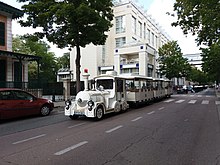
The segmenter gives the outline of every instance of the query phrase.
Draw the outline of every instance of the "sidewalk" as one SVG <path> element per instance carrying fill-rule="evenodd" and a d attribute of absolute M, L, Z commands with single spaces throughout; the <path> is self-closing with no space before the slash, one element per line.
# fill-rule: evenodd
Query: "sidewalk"
<path fill-rule="evenodd" d="M 65 107 L 65 101 L 57 101 L 52 103 L 54 103 L 54 108 L 63 107 Z"/>

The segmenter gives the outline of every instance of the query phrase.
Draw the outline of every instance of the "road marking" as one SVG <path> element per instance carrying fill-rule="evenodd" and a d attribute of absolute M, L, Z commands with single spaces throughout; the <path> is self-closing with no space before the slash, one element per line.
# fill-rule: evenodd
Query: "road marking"
<path fill-rule="evenodd" d="M 157 110 L 161 110 L 165 108 L 166 107 L 161 107 Z"/>
<path fill-rule="evenodd" d="M 168 103 L 174 101 L 174 99 L 169 99 L 165 101 L 164 102 Z"/>
<path fill-rule="evenodd" d="M 67 127 L 69 128 L 72 128 L 86 124 L 84 123 L 80 123 L 72 126 Z"/>
<path fill-rule="evenodd" d="M 105 131 L 106 133 L 110 133 L 124 126 L 120 125 L 116 127 L 109 130 Z"/>
<path fill-rule="evenodd" d="M 154 111 L 153 111 L 146 114 L 150 115 L 152 114 L 156 112 Z"/>
<path fill-rule="evenodd" d="M 53 154 L 59 156 L 66 153 L 79 147 L 88 143 L 88 141 L 84 141 L 82 142 L 81 142 L 77 144 L 67 148 L 58 152 L 57 152 Z"/>
<path fill-rule="evenodd" d="M 197 97 L 202 97 L 202 95 L 198 95 Z"/>
<path fill-rule="evenodd" d="M 215 101 L 216 106 L 217 105 L 220 105 L 220 101 Z"/>
<path fill-rule="evenodd" d="M 210 95 L 206 95 L 205 97 L 212 97 Z"/>
<path fill-rule="evenodd" d="M 39 138 L 40 138 L 46 135 L 47 134 L 41 134 L 43 135 L 39 135 L 34 137 L 29 138 L 19 141 L 12 143 L 13 144 L 18 144 L 32 140 Z"/>
<path fill-rule="evenodd" d="M 209 100 L 203 100 L 201 104 L 209 104 Z"/>
<path fill-rule="evenodd" d="M 197 100 L 191 100 L 187 103 L 191 104 L 195 104 Z"/>
<path fill-rule="evenodd" d="M 138 117 L 130 121 L 134 121 L 133 122 L 138 120 L 142 118 L 143 117 Z"/>
<path fill-rule="evenodd" d="M 185 101 L 186 100 L 179 100 L 174 103 L 181 103 Z"/>
<path fill-rule="evenodd" d="M 190 95 L 190 97 L 193 97 L 195 95 Z"/>

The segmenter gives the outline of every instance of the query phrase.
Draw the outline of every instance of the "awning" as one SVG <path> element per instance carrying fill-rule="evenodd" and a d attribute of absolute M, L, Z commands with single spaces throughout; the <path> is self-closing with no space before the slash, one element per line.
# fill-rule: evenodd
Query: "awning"
<path fill-rule="evenodd" d="M 39 61 L 42 57 L 37 56 L 33 55 L 30 55 L 18 53 L 7 51 L 0 50 L 0 56 L 4 56 L 13 57 L 17 58 L 19 60 L 34 61 Z"/>

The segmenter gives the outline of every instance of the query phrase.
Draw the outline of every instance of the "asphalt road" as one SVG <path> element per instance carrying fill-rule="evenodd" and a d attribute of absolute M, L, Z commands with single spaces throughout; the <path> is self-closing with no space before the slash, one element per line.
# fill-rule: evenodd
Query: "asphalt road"
<path fill-rule="evenodd" d="M 102 121 L 96 122 L 90 119 L 82 118 L 73 121 L 64 116 L 61 109 L 55 110 L 49 117 L 34 117 L 16 120 L 2 122 L 0 125 L 0 165 L 91 165 L 125 165 L 129 164 L 134 165 L 220 165 L 220 128 L 219 111 L 220 101 L 215 97 L 213 89 L 209 89 L 200 93 L 183 95 L 173 95 L 172 97 L 150 105 L 136 109 L 131 109 L 124 113 L 116 115 L 108 115 Z"/>

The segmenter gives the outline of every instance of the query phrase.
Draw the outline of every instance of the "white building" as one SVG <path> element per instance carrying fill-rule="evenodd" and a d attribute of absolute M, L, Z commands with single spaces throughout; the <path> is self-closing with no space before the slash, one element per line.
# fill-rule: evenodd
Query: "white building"
<path fill-rule="evenodd" d="M 195 53 L 197 54 L 187 54 L 183 55 L 184 59 L 185 57 L 189 63 L 190 64 L 193 66 L 195 66 L 197 69 L 202 70 L 202 57 L 200 53 Z"/>
<path fill-rule="evenodd" d="M 139 7 L 131 0 L 120 2 L 115 3 L 113 10 L 114 13 L 113 26 L 108 33 L 108 37 L 105 45 L 95 46 L 91 44 L 81 49 L 81 73 L 86 68 L 88 69 L 90 74 L 90 79 L 109 70 L 115 70 L 118 74 L 131 73 L 138 73 L 139 75 L 143 75 L 151 77 L 159 77 L 160 75 L 158 71 L 159 67 L 156 59 L 158 58 L 158 48 L 169 41 L 168 37 L 150 17 L 145 11 Z M 76 51 L 74 48 L 70 54 L 70 70 L 74 70 L 74 80 L 76 76 L 75 73 L 76 67 L 75 65 Z"/>

